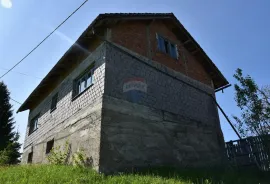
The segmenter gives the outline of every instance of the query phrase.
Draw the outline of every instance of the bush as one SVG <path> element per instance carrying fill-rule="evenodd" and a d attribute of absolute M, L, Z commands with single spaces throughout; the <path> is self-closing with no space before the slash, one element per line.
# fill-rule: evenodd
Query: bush
<path fill-rule="evenodd" d="M 61 146 L 56 147 L 52 148 L 52 149 L 47 157 L 48 160 L 50 164 L 59 165 L 63 165 L 68 164 L 68 158 L 70 150 L 70 146 L 68 141 L 66 141 L 63 149 L 61 151 Z"/>
<path fill-rule="evenodd" d="M 7 165 L 9 162 L 9 151 L 6 149 L 2 150 L 4 151 L 0 151 L 0 166 Z"/>
<path fill-rule="evenodd" d="M 74 166 L 79 167 L 86 167 L 87 165 L 86 161 L 87 159 L 86 155 L 83 148 L 80 148 L 79 151 L 78 151 L 72 155 L 72 162 Z"/>

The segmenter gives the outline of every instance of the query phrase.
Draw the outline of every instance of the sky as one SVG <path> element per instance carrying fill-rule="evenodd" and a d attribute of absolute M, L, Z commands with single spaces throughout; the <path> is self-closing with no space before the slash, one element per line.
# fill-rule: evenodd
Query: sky
<path fill-rule="evenodd" d="M 140 12 L 167 13 L 172 11 L 180 21 L 205 51 L 231 84 L 235 84 L 236 80 L 232 77 L 238 67 L 243 69 L 244 74 L 250 74 L 260 86 L 269 84 L 269 72 L 270 64 L 269 60 L 270 48 L 269 44 L 270 42 L 270 0 L 228 0 L 224 1 L 218 0 L 143 0 L 117 0 L 111 1 L 107 0 L 93 1 L 90 0 L 74 15 L 54 34 L 48 39 L 34 52 L 11 72 L 2 79 L 8 87 L 11 93 L 11 97 L 20 102 L 24 102 L 29 95 L 65 52 L 75 41 L 99 13 Z M 44 1 L 28 0 L 0 0 L 0 75 L 26 55 L 33 48 L 85 0 L 48 0 Z M 232 121 L 232 115 L 239 115 L 240 112 L 234 100 L 234 88 L 230 87 L 222 92 L 216 94 L 219 103 Z M 20 143 L 24 141 L 29 111 L 25 111 L 14 115 L 16 123 L 16 128 L 21 134 Z M 238 139 L 236 135 L 223 116 L 220 113 L 220 119 L 223 132 L 226 141 Z M 15 113 L 19 107 L 17 103 L 11 101 Z"/>

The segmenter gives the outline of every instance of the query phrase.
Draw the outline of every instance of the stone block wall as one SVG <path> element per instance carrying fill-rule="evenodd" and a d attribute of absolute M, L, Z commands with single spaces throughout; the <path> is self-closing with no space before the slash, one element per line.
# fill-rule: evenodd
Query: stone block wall
<path fill-rule="evenodd" d="M 102 96 L 104 92 L 105 59 L 105 47 L 102 43 L 93 53 L 89 53 L 89 56 L 67 77 L 59 84 L 57 88 L 52 91 L 50 95 L 43 100 L 36 108 L 30 111 L 29 118 L 29 122 L 37 115 L 39 115 L 38 124 L 38 129 L 28 136 L 29 128 L 29 123 L 28 124 L 24 145 L 24 151 L 22 159 L 23 164 L 27 162 L 28 154 L 33 150 L 33 163 L 43 163 L 47 161 L 45 152 L 47 140 L 55 139 L 55 145 L 64 145 L 64 142 L 68 139 L 71 144 L 71 148 L 72 152 L 76 151 L 79 147 L 84 147 L 86 150 L 89 157 L 93 158 L 93 165 L 97 167 L 99 158 L 99 147 L 101 116 L 102 100 Z M 94 80 L 94 85 L 74 99 L 72 98 L 73 86 L 74 80 L 88 68 L 93 63 L 95 63 Z M 52 113 L 50 109 L 52 98 L 57 92 L 58 96 L 57 108 Z"/>

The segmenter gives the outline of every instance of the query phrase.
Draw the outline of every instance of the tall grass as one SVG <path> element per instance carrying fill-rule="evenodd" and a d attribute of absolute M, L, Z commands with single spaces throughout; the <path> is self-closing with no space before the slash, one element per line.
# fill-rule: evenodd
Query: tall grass
<path fill-rule="evenodd" d="M 183 184 L 200 183 L 205 184 L 220 183 L 224 184 L 225 183 L 232 184 L 236 183 L 243 184 L 248 184 L 250 183 L 255 184 L 262 183 L 269 184 L 270 182 L 269 178 L 266 174 L 255 172 L 242 172 L 214 170 L 176 170 L 163 168 L 147 170 L 135 173 L 112 175 L 106 176 L 98 173 L 90 169 L 80 168 L 69 166 L 43 165 L 32 165 L 30 166 L 22 166 L 0 167 L 0 184 L 96 184 L 94 183 L 103 184 L 141 184 L 159 183 L 162 184 Z"/>

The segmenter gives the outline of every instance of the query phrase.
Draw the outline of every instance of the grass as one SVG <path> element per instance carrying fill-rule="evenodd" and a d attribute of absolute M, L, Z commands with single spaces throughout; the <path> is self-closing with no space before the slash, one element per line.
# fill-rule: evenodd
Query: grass
<path fill-rule="evenodd" d="M 259 184 L 270 183 L 268 173 L 261 173 L 254 171 L 237 171 L 228 170 L 230 171 L 218 170 L 178 170 L 163 168 L 147 170 L 135 173 L 114 175 L 105 176 L 90 169 L 85 169 L 68 166 L 44 165 L 29 165 L 27 166 L 20 166 L 0 167 L 0 184 L 72 184 L 96 184 L 94 183 L 103 184 L 130 184 L 128 183 L 137 184 L 149 184 L 153 183 L 168 184 L 189 184 L 193 183 L 204 184 L 211 184 L 215 183 L 226 184 L 224 183 L 232 184 L 236 183 L 245 184 Z"/>

